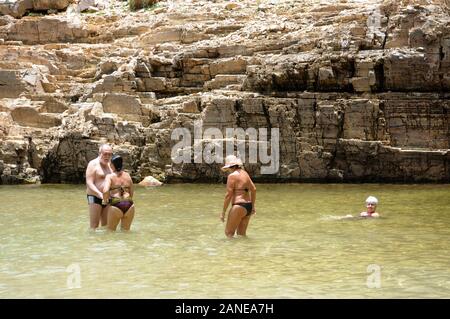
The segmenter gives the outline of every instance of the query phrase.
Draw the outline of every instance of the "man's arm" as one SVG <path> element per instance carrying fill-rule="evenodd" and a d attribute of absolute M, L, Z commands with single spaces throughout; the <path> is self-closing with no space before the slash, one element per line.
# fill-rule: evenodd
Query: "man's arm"
<path fill-rule="evenodd" d="M 102 198 L 102 193 L 97 187 L 94 183 L 95 173 L 95 167 L 94 165 L 90 163 L 87 168 L 86 173 L 86 183 L 89 188 L 90 189 L 97 193 L 97 195 L 101 200 Z"/>
<path fill-rule="evenodd" d="M 109 193 L 111 185 L 111 176 L 112 175 L 108 174 L 105 179 L 105 182 L 103 192 L 103 200 L 104 202 L 108 202 L 109 198 Z"/>

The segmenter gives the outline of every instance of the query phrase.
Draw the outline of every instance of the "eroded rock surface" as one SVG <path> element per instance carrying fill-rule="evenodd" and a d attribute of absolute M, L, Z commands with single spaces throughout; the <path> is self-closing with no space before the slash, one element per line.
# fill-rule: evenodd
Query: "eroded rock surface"
<path fill-rule="evenodd" d="M 280 168 L 275 174 L 261 174 L 261 164 L 249 164 L 245 167 L 259 181 L 399 181 L 403 182 L 448 181 L 450 174 L 449 155 L 450 63 L 450 23 L 448 2 L 439 0 L 366 1 L 348 0 L 332 1 L 294 0 L 228 1 L 162 1 L 141 10 L 131 11 L 126 1 L 0 1 L 0 76 L 0 174 L 2 184 L 44 182 L 83 182 L 87 162 L 96 156 L 99 144 L 105 142 L 113 144 L 114 151 L 122 155 L 135 181 L 151 176 L 164 181 L 216 181 L 221 179 L 220 164 L 193 163 L 175 163 L 171 158 L 177 140 L 170 138 L 175 128 L 188 128 L 193 134 L 194 123 L 202 123 L 203 130 L 216 127 L 225 136 L 226 128 L 261 129 L 280 129 Z M 196 145 L 207 146 L 211 139 L 203 135 Z M 194 150 L 193 146 L 175 150 L 179 152 Z M 225 143 L 226 139 L 214 138 L 215 143 Z"/>

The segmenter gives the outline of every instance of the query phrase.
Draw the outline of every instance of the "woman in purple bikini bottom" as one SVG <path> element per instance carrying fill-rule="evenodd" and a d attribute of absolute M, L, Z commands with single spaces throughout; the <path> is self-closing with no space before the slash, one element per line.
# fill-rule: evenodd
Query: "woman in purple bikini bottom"
<path fill-rule="evenodd" d="M 133 195 L 133 183 L 129 174 L 123 170 L 123 159 L 118 155 L 114 155 L 111 160 L 111 168 L 113 169 L 113 173 L 107 175 L 105 183 L 104 194 L 104 200 L 109 204 L 107 214 L 108 212 L 108 221 L 107 226 L 109 230 L 115 231 L 120 221 L 121 223 L 121 230 L 129 230 L 135 214 L 135 207 L 132 199 Z"/>

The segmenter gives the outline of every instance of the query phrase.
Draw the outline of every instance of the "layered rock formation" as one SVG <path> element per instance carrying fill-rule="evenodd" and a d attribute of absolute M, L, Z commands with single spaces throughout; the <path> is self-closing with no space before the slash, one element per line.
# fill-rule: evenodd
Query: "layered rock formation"
<path fill-rule="evenodd" d="M 445 0 L 389 1 L 374 0 L 302 1 L 279 0 L 253 1 L 163 1 L 140 11 L 130 11 L 128 3 L 120 1 L 94 1 L 82 7 L 80 1 L 68 1 L 66 6 L 35 9 L 29 3 L 45 5 L 46 1 L 29 1 L 27 6 L 18 6 L 23 1 L 2 1 L 0 7 L 0 68 L 0 174 L 2 184 L 32 182 L 83 182 L 87 162 L 96 156 L 99 144 L 107 141 L 114 145 L 114 151 L 124 155 L 127 167 L 136 181 L 148 175 L 169 181 L 212 181 L 221 179 L 220 163 L 174 163 L 171 159 L 173 147 L 178 141 L 171 138 L 174 129 L 184 127 L 193 131 L 194 121 L 201 121 L 203 129 L 217 128 L 225 134 L 226 128 L 278 128 L 280 133 L 280 167 L 276 174 L 260 174 L 261 162 L 245 166 L 259 181 L 398 181 L 402 182 L 445 181 L 449 180 L 450 38 L 449 5 Z M 204 146 L 212 140 L 204 136 L 198 143 Z"/>

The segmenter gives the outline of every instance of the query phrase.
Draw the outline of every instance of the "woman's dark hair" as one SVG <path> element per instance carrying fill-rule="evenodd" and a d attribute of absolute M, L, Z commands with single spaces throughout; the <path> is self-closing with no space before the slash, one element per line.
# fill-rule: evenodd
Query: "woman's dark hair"
<path fill-rule="evenodd" d="M 111 160 L 111 161 L 114 166 L 116 170 L 117 171 L 121 171 L 123 167 L 123 160 L 121 156 L 119 155 L 114 155 Z"/>

